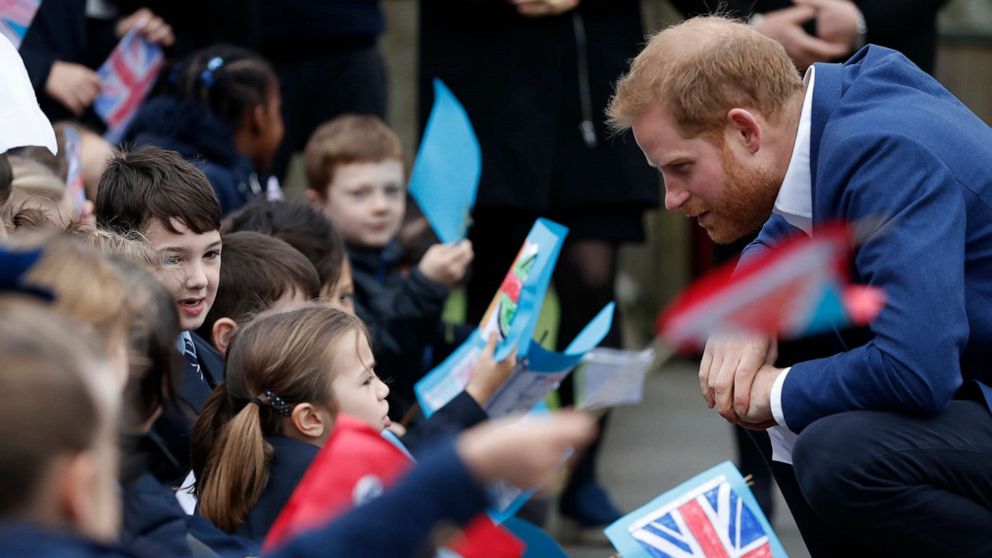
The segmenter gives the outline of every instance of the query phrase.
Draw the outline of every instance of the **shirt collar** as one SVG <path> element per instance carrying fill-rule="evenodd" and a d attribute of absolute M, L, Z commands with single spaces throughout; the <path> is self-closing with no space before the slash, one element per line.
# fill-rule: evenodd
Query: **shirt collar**
<path fill-rule="evenodd" d="M 805 75 L 804 80 L 806 90 L 793 151 L 782 185 L 774 204 L 773 213 L 780 215 L 791 225 L 804 231 L 807 235 L 811 235 L 812 227 L 812 194 L 810 160 L 810 144 L 812 103 L 815 80 L 815 66 L 810 66 Z"/>

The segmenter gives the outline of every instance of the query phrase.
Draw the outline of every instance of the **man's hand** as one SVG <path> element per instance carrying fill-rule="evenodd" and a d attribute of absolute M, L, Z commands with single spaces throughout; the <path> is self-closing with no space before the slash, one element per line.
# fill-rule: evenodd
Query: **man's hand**
<path fill-rule="evenodd" d="M 45 93 L 60 103 L 77 116 L 90 106 L 101 88 L 100 80 L 96 72 L 82 65 L 63 61 L 55 61 L 52 66 L 45 85 Z"/>
<path fill-rule="evenodd" d="M 781 43 L 797 68 L 803 70 L 815 62 L 830 60 L 843 56 L 850 51 L 850 44 L 825 40 L 809 35 L 801 26 L 817 16 L 817 9 L 808 5 L 796 5 L 791 7 L 768 12 L 755 24 L 755 28 L 767 36 Z"/>
<path fill-rule="evenodd" d="M 483 352 L 475 366 L 468 384 L 465 390 L 480 406 L 484 406 L 493 394 L 505 381 L 513 371 L 516 365 L 516 350 L 514 349 L 508 357 L 501 362 L 496 362 L 493 358 L 498 337 L 495 331 L 490 334 Z"/>
<path fill-rule="evenodd" d="M 463 240 L 461 242 L 451 245 L 435 244 L 427 250 L 418 265 L 418 269 L 430 280 L 450 288 L 455 286 L 464 276 L 468 266 L 474 258 L 471 241 Z"/>
<path fill-rule="evenodd" d="M 747 411 L 750 404 L 752 383 L 756 375 L 763 365 L 773 364 L 777 357 L 777 343 L 773 338 L 743 334 L 712 336 L 707 343 L 700 363 L 699 382 L 702 393 L 708 407 L 715 408 L 727 421 L 736 422 L 739 415 Z"/>
<path fill-rule="evenodd" d="M 817 37 L 827 42 L 847 45 L 848 54 L 856 47 L 859 37 L 858 23 L 861 16 L 859 8 L 849 0 L 793 0 L 797 5 L 813 7 L 816 11 L 816 27 Z"/>
<path fill-rule="evenodd" d="M 579 0 L 508 0 L 511 4 L 515 5 L 519 14 L 529 17 L 540 17 L 558 15 L 574 9 L 579 4 Z"/>
<path fill-rule="evenodd" d="M 156 15 L 148 8 L 141 8 L 129 16 L 118 21 L 115 27 L 115 33 L 119 39 L 132 29 L 137 28 L 140 35 L 150 42 L 166 47 L 174 45 L 175 37 L 171 26 L 160 17 Z"/>
<path fill-rule="evenodd" d="M 746 428 L 756 430 L 763 430 L 776 424 L 771 409 L 771 393 L 774 383 L 783 370 L 767 364 L 759 369 L 752 382 L 750 392 L 749 403 L 747 407 L 737 410 L 737 423 Z"/>

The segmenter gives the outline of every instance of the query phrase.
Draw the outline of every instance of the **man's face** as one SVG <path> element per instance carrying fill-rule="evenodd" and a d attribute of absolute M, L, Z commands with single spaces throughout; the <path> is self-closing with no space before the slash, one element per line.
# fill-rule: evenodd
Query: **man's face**
<path fill-rule="evenodd" d="M 159 219 L 152 219 L 143 231 L 153 249 L 158 253 L 161 261 L 159 275 L 175 300 L 180 318 L 180 325 L 184 331 L 194 330 L 201 326 L 216 296 L 221 263 L 221 238 L 218 230 L 200 234 L 194 233 L 177 220 L 171 221 L 178 233 L 170 231 Z"/>
<path fill-rule="evenodd" d="M 356 245 L 368 247 L 383 247 L 398 233 L 405 211 L 406 196 L 402 163 L 394 159 L 376 162 L 360 162 L 344 164 L 335 168 L 333 180 L 328 187 L 323 210 L 348 242 Z"/>
<path fill-rule="evenodd" d="M 712 136 L 683 137 L 667 110 L 659 107 L 651 110 L 636 120 L 632 127 L 635 138 L 650 164 L 663 174 L 665 189 L 665 206 L 670 211 L 680 210 L 688 217 L 696 219 L 713 241 L 722 244 L 732 242 L 759 228 L 771 213 L 780 184 L 771 171 L 761 165 L 759 161 L 740 145 L 737 135 L 731 130 Z"/>

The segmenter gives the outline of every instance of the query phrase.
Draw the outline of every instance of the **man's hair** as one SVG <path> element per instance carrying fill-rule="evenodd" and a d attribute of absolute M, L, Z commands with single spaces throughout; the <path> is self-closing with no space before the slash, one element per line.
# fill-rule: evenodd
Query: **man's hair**
<path fill-rule="evenodd" d="M 284 241 L 258 232 L 244 231 L 223 234 L 223 259 L 216 299 L 198 333 L 206 339 L 211 339 L 211 330 L 217 319 L 224 317 L 230 318 L 240 325 L 246 322 L 251 316 L 267 309 L 288 292 L 299 292 L 309 299 L 318 298 L 320 290 L 319 277 L 313 265 L 299 252 Z"/>
<path fill-rule="evenodd" d="M 322 212 L 303 202 L 268 201 L 258 200 L 248 204 L 225 220 L 222 233 L 227 234 L 238 231 L 253 231 L 274 237 L 286 242 L 309 260 L 317 272 L 321 287 L 333 287 L 338 282 L 345 257 L 343 240 L 330 221 Z M 227 246 L 224 250 L 224 266 L 227 265 Z"/>
<path fill-rule="evenodd" d="M 97 226 L 123 234 L 133 230 L 144 231 L 152 219 L 157 219 L 170 231 L 177 233 L 173 219 L 198 235 L 220 229 L 221 210 L 215 194 L 204 174 L 192 164 L 186 161 L 176 152 L 155 147 L 143 147 L 130 151 L 123 151 L 111 159 L 100 179 L 95 206 Z"/>
<path fill-rule="evenodd" d="M 401 144 L 397 135 L 377 116 L 345 114 L 325 123 L 316 129 L 309 139 L 304 151 L 304 157 L 308 188 L 323 199 L 338 167 L 350 163 L 374 163 L 389 160 L 403 160 L 403 154 Z"/>
<path fill-rule="evenodd" d="M 667 109 L 685 136 L 692 137 L 722 129 L 729 108 L 740 107 L 756 110 L 772 121 L 779 115 L 784 104 L 803 87 L 802 80 L 781 44 L 744 24 L 721 17 L 710 16 L 693 18 L 668 28 L 653 36 L 645 48 L 633 61 L 629 72 L 620 78 L 607 110 L 610 125 L 616 132 L 631 128 L 634 121 L 656 106 L 663 106 Z"/>

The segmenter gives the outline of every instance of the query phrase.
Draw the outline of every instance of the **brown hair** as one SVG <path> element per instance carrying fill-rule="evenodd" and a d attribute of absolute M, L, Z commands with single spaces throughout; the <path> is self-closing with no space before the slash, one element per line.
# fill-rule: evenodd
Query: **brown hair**
<path fill-rule="evenodd" d="M 401 144 L 397 135 L 377 116 L 345 114 L 319 126 L 310 137 L 304 151 L 304 158 L 308 187 L 324 200 L 328 188 L 333 181 L 335 169 L 341 165 L 352 163 L 378 162 L 388 160 L 403 160 L 403 154 Z"/>
<path fill-rule="evenodd" d="M 640 117 L 656 106 L 663 106 L 668 110 L 687 138 L 716 131 L 724 125 L 726 114 L 730 108 L 743 107 L 757 110 L 769 120 L 775 119 L 787 101 L 803 87 L 802 80 L 781 44 L 744 24 L 717 16 L 693 18 L 657 33 L 632 63 L 629 72 L 620 78 L 607 110 L 610 125 L 617 131 L 627 130 Z"/>
<path fill-rule="evenodd" d="M 220 229 L 221 212 L 218 200 L 205 175 L 192 164 L 186 161 L 177 152 L 154 147 L 143 147 L 130 151 L 123 151 L 111 159 L 100 179 L 95 205 L 95 214 L 98 227 L 124 233 L 134 230 L 144 232 L 152 219 L 158 219 L 166 229 L 178 234 L 172 220 L 177 221 L 196 234 L 202 234 Z"/>
<path fill-rule="evenodd" d="M 211 339 L 213 325 L 220 317 L 227 317 L 239 324 L 246 322 L 252 315 L 267 309 L 288 292 L 299 292 L 309 299 L 316 299 L 320 293 L 320 281 L 314 266 L 299 252 L 282 240 L 257 232 L 243 231 L 223 234 L 223 258 L 216 298 L 198 334 L 207 339 Z"/>
<path fill-rule="evenodd" d="M 338 282 L 345 257 L 345 250 L 343 240 L 329 219 L 322 212 L 303 202 L 293 202 L 257 200 L 248 204 L 225 220 L 221 230 L 225 234 L 240 231 L 254 231 L 283 240 L 306 257 L 317 271 L 321 288 L 334 287 Z"/>
<path fill-rule="evenodd" d="M 0 299 L 0 380 L 3 386 L 0 390 L 0 516 L 11 518 L 30 506 L 51 464 L 60 456 L 78 454 L 92 447 L 103 417 L 92 386 L 92 377 L 101 360 L 93 342 L 70 320 L 41 303 L 16 295 L 2 295 Z"/>
<path fill-rule="evenodd" d="M 337 339 L 349 332 L 365 333 L 365 328 L 357 318 L 336 310 L 314 305 L 296 311 L 263 317 L 252 322 L 237 331 L 229 348 L 226 365 L 226 381 L 217 386 L 194 425 L 192 449 L 194 473 L 197 479 L 196 489 L 202 514 L 222 530 L 230 532 L 243 523 L 267 484 L 273 447 L 264 438 L 280 434 L 283 415 L 277 409 L 282 401 L 290 407 L 306 402 L 322 405 L 333 405 L 331 389 L 333 357 L 329 352 Z M 273 393 L 279 400 L 272 399 L 267 393 Z"/>

